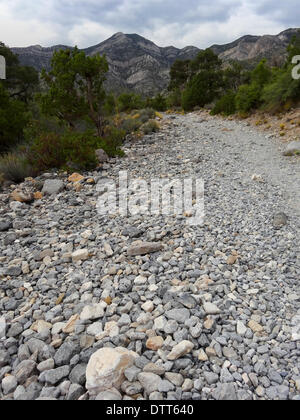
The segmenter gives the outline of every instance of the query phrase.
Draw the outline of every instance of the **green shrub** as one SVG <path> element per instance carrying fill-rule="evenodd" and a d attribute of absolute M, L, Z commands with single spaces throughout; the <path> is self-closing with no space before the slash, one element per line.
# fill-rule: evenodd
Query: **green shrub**
<path fill-rule="evenodd" d="M 59 169 L 61 168 L 68 169 L 70 164 L 82 170 L 91 170 L 97 166 L 97 161 L 94 150 L 102 148 L 110 156 L 123 155 L 121 148 L 122 142 L 125 136 L 125 132 L 114 127 L 106 127 L 105 137 L 101 138 L 97 136 L 91 130 L 84 133 L 80 133 L 69 130 L 65 131 L 62 135 L 55 133 L 43 133 L 32 142 L 28 152 L 28 162 L 34 169 L 38 173 L 42 172 L 48 169 L 55 168 Z"/>
<path fill-rule="evenodd" d="M 233 91 L 229 91 L 229 92 L 218 100 L 216 104 L 211 112 L 211 115 L 222 114 L 227 116 L 230 115 L 234 114 L 236 111 L 236 105 L 235 101 L 236 97 L 235 93 Z"/>
<path fill-rule="evenodd" d="M 118 107 L 120 112 L 127 112 L 131 111 L 135 109 L 140 109 L 144 107 L 144 102 L 142 99 L 140 95 L 132 93 L 122 93 L 118 98 Z"/>
<path fill-rule="evenodd" d="M 2 175 L 5 180 L 9 180 L 15 182 L 19 182 L 23 181 L 27 177 L 34 176 L 35 174 L 33 169 L 27 161 L 25 154 L 18 152 L 4 154 L 0 158 L 0 175 Z"/>
<path fill-rule="evenodd" d="M 280 111 L 284 109 L 287 103 L 295 104 L 299 103 L 300 99 L 300 80 L 294 80 L 292 77 L 292 68 L 293 67 L 289 66 L 285 69 L 281 69 L 274 72 L 273 78 L 271 83 L 267 84 L 264 88 L 262 95 L 262 99 L 264 103 L 263 108 L 265 111 L 274 113 Z"/>
<path fill-rule="evenodd" d="M 154 120 L 150 120 L 142 126 L 142 130 L 144 134 L 151 134 L 151 133 L 159 131 L 159 124 Z"/>
<path fill-rule="evenodd" d="M 180 89 L 178 89 L 180 88 L 176 89 L 169 94 L 166 100 L 167 104 L 167 108 L 170 109 L 180 107 L 182 106 L 182 95 Z"/>
<path fill-rule="evenodd" d="M 182 106 L 185 111 L 191 111 L 196 106 L 203 107 L 207 104 L 211 104 L 218 95 L 221 84 L 221 73 L 210 70 L 202 70 L 201 72 L 195 75 L 187 85 L 186 89 L 182 92 Z"/>
<path fill-rule="evenodd" d="M 28 150 L 28 157 L 27 159 L 29 163 L 34 169 L 38 173 L 42 172 L 48 169 L 55 168 L 59 168 L 63 166 L 66 162 L 65 157 L 65 152 L 63 149 L 62 137 L 56 133 L 49 133 L 45 132 L 39 134 L 39 136 L 35 138 Z"/>
<path fill-rule="evenodd" d="M 151 108 L 144 108 L 146 109 L 142 109 L 139 113 L 140 115 L 139 120 L 143 123 L 145 123 L 151 119 L 154 119 L 156 115 L 155 114 L 155 110 Z"/>
<path fill-rule="evenodd" d="M 261 92 L 261 88 L 256 84 L 252 84 L 248 85 L 241 85 L 236 95 L 236 110 L 242 113 L 248 113 L 250 110 L 258 107 L 260 103 Z"/>
<path fill-rule="evenodd" d="M 0 154 L 6 152 L 11 147 L 19 143 L 23 140 L 23 130 L 27 123 L 29 119 L 29 113 L 27 112 L 25 103 L 19 100 L 11 98 L 8 92 L 0 81 Z"/>
<path fill-rule="evenodd" d="M 126 134 L 130 134 L 138 130 L 142 124 L 140 120 L 137 118 L 126 118 L 121 122 L 120 127 L 121 129 L 125 131 Z"/>
<path fill-rule="evenodd" d="M 162 94 L 157 94 L 155 97 L 148 100 L 148 105 L 149 103 L 150 107 L 158 111 L 164 112 L 167 108 L 167 103 L 166 98 L 161 95 Z"/>
<path fill-rule="evenodd" d="M 100 140 L 97 146 L 97 148 L 102 148 L 108 155 L 112 157 L 116 156 L 120 156 L 120 157 L 124 156 L 124 151 L 121 149 L 126 133 L 124 130 L 111 126 L 107 126 L 105 132 L 105 137 L 101 139 Z"/>

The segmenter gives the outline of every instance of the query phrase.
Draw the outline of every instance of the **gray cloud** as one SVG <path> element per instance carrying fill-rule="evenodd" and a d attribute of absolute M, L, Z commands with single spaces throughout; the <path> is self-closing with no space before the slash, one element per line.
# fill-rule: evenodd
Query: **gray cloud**
<path fill-rule="evenodd" d="M 237 37 L 249 33 L 256 34 L 275 33 L 292 26 L 296 26 L 300 19 L 300 10 L 297 6 L 298 0 L 288 0 L 281 4 L 274 0 L 214 0 L 190 0 L 186 3 L 180 0 L 51 0 L 0 0 L 0 7 L 2 11 L 0 18 L 0 39 L 11 45 L 24 45 L 32 43 L 39 43 L 45 45 L 52 45 L 57 43 L 74 44 L 84 47 L 98 43 L 114 33 L 120 31 L 127 33 L 138 33 L 151 39 L 162 46 L 170 45 L 181 46 L 193 44 L 200 47 L 206 47 L 214 43 L 223 43 L 231 41 Z"/>

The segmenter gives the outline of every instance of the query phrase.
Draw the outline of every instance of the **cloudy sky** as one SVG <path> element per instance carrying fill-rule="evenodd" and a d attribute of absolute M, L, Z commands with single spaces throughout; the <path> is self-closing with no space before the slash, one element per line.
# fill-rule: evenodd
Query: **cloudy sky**
<path fill-rule="evenodd" d="M 137 33 L 153 41 L 160 46 L 172 45 L 179 47 L 194 45 L 201 48 L 210 46 L 215 43 L 222 43 L 230 42 L 245 34 L 261 35 L 266 34 L 276 34 L 288 28 L 300 26 L 300 13 L 299 0 L 286 0 L 282 2 L 275 0 L 159 0 L 24 0 L 0 0 L 0 41 L 10 46 L 25 46 L 37 44 L 48 46 L 59 44 L 70 45 L 77 45 L 81 48 L 97 44 L 101 42 L 117 32 L 132 33 Z"/>

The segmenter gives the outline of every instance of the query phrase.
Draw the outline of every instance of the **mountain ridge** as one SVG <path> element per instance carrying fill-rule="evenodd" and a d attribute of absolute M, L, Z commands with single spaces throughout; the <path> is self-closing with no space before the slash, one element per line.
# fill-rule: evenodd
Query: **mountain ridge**
<path fill-rule="evenodd" d="M 176 59 L 193 59 L 201 49 L 194 46 L 187 46 L 181 49 L 173 46 L 159 47 L 153 42 L 137 34 L 126 34 L 118 32 L 109 38 L 93 46 L 82 49 L 87 55 L 106 54 L 110 69 L 107 78 L 106 86 L 110 90 L 118 91 L 131 90 L 147 95 L 162 91 L 166 88 L 169 82 L 169 69 Z M 276 65 L 281 64 L 284 59 L 287 47 L 293 35 L 297 33 L 298 28 L 290 28 L 276 35 L 266 35 L 260 36 L 246 35 L 230 43 L 224 44 L 215 44 L 209 47 L 225 61 L 233 60 L 240 61 L 258 61 L 262 58 L 266 57 L 270 63 Z M 10 48 L 18 56 L 22 65 L 34 66 L 39 72 L 43 68 L 50 69 L 53 52 L 62 49 L 75 48 L 59 44 L 51 47 L 44 47 L 36 45 L 21 48 L 17 47 Z"/>

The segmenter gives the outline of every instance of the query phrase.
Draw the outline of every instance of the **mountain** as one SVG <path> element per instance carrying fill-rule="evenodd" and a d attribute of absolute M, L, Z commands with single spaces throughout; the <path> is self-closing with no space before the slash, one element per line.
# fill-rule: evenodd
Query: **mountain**
<path fill-rule="evenodd" d="M 176 59 L 193 59 L 201 49 L 191 46 L 180 49 L 173 47 L 160 47 L 148 40 L 136 34 L 126 34 L 119 32 L 108 39 L 94 46 L 84 49 L 85 53 L 92 56 L 96 54 L 106 54 L 110 69 L 108 75 L 106 84 L 109 89 L 120 92 L 126 90 L 133 90 L 147 95 L 162 91 L 167 87 L 169 80 L 169 69 Z M 231 43 L 223 45 L 214 45 L 210 48 L 225 61 L 232 60 L 256 62 L 265 57 L 273 64 L 279 64 L 283 62 L 286 52 L 286 48 L 297 29 L 289 29 L 277 35 L 252 36 L 246 35 Z M 13 52 L 19 56 L 21 64 L 33 66 L 39 71 L 43 68 L 50 69 L 51 58 L 55 50 L 73 48 L 61 45 L 46 48 L 36 45 L 25 48 L 12 48 Z"/>
<path fill-rule="evenodd" d="M 284 62 L 286 55 L 286 50 L 292 38 L 300 29 L 289 29 L 277 35 L 270 35 L 258 36 L 246 35 L 231 43 L 223 45 L 214 45 L 210 48 L 223 60 L 226 61 L 231 60 L 257 62 L 266 57 L 271 65 L 279 65 Z"/>
<path fill-rule="evenodd" d="M 112 36 L 112 37 L 101 43 L 83 50 L 86 54 L 92 56 L 98 53 L 101 55 L 106 54 L 109 65 L 109 71 L 106 84 L 110 88 L 116 91 L 133 90 L 141 93 L 148 94 L 161 91 L 167 87 L 169 79 L 169 69 L 176 59 L 193 59 L 200 49 L 191 46 L 180 49 L 173 47 L 159 47 L 152 42 L 136 34 L 124 34 L 120 32 Z M 19 56 L 20 64 L 32 66 L 39 71 L 43 68 L 50 69 L 51 58 L 55 50 L 71 48 L 66 46 L 59 45 L 48 48 L 44 48 L 38 45 L 25 48 L 12 48 L 12 51 Z"/>

